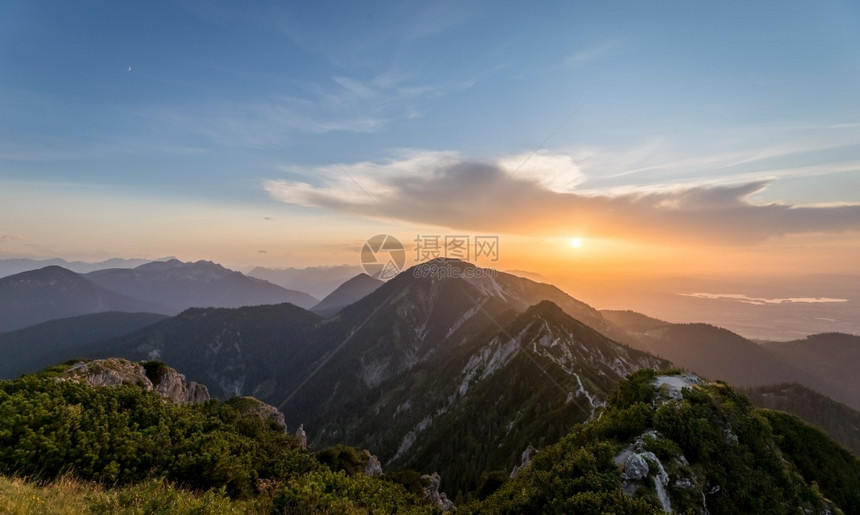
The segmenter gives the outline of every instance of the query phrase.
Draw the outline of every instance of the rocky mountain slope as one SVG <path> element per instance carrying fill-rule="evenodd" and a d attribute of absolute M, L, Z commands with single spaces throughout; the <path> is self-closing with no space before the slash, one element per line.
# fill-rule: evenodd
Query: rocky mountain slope
<path fill-rule="evenodd" d="M 137 361 L 158 359 L 186 372 L 189 378 L 207 385 L 214 396 L 223 399 L 235 396 L 250 395 L 264 399 L 276 398 L 275 392 L 300 380 L 314 362 L 322 356 L 328 348 L 320 343 L 313 333 L 323 321 L 317 315 L 291 304 L 283 304 L 236 308 L 192 308 L 178 315 L 123 337 L 106 340 L 81 349 L 82 355 L 93 357 L 119 356 Z"/>
<path fill-rule="evenodd" d="M 857 513 L 860 508 L 860 462 L 817 430 L 788 414 L 754 409 L 746 399 L 722 383 L 709 383 L 689 374 L 658 375 L 651 371 L 641 371 L 622 383 L 599 417 L 578 426 L 558 443 L 538 452 L 524 470 L 482 503 L 476 503 L 460 511 L 468 513 L 706 513 L 714 514 L 759 513 Z"/>
<path fill-rule="evenodd" d="M 311 445 L 318 449 L 338 442 L 373 450 L 386 468 L 412 467 L 424 473 L 441 472 L 444 490 L 458 500 L 488 489 L 489 478 L 507 477 L 521 462 L 524 451 L 554 443 L 576 424 L 598 414 L 613 388 L 626 375 L 641 368 L 664 368 L 669 362 L 618 343 L 622 337 L 640 347 L 647 344 L 684 353 L 701 346 L 717 365 L 731 371 L 732 361 L 753 346 L 773 360 L 760 346 L 717 328 L 666 324 L 628 314 L 618 324 L 636 322 L 638 331 L 626 331 L 589 306 L 551 286 L 503 273 L 489 273 L 461 261 L 437 260 L 424 267 L 407 270 L 328 319 L 289 304 L 232 309 L 196 308 L 128 335 L 103 341 L 81 350 L 91 357 L 119 356 L 135 360 L 160 359 L 207 386 L 216 398 L 250 394 L 280 409 L 291 427 L 305 426 Z"/>
<path fill-rule="evenodd" d="M 547 444 L 562 435 L 571 425 L 592 415 L 611 389 L 624 375 L 641 367 L 662 367 L 668 363 L 616 343 L 590 327 L 616 330 L 593 309 L 553 287 L 506 274 L 477 278 L 466 272 L 470 264 L 440 260 L 439 265 L 458 267 L 464 278 L 423 276 L 412 271 L 404 272 L 328 320 L 291 305 L 249 307 L 238 309 L 194 309 L 126 337 L 104 342 L 90 349 L 92 357 L 116 355 L 134 359 L 160 359 L 187 372 L 189 378 L 207 384 L 215 396 L 253 395 L 282 409 L 290 426 L 306 425 L 311 443 L 319 447 L 341 442 L 373 450 L 387 466 L 414 466 L 424 472 L 440 472 L 445 482 L 463 493 L 477 487 L 482 475 L 496 469 L 512 470 L 525 446 Z M 452 427 L 464 431 L 463 438 L 446 438 Z M 455 456 L 441 462 L 439 456 Z"/>

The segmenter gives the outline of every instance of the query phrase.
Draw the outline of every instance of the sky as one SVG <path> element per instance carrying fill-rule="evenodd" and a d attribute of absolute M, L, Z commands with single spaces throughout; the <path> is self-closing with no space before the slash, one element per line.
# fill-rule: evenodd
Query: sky
<path fill-rule="evenodd" d="M 498 261 L 470 256 L 481 265 L 532 271 L 570 282 L 586 276 L 624 278 L 653 274 L 736 274 L 855 273 L 860 255 L 860 4 L 851 1 L 673 2 L 221 2 L 217 1 L 77 2 L 6 0 L 0 4 L 0 258 L 61 258 L 94 261 L 114 257 L 210 259 L 235 268 L 358 264 L 361 245 L 374 234 L 391 234 L 404 242 L 412 262 L 428 236 L 498 236 Z"/>

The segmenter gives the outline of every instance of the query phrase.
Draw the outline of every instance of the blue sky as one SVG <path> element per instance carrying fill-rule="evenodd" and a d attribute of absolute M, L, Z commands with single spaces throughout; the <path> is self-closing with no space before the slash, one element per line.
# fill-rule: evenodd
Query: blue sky
<path fill-rule="evenodd" d="M 4 1 L 0 9 L 0 256 L 85 258 L 175 255 L 236 263 L 303 264 L 348 258 L 330 248 L 353 248 L 375 232 L 492 231 L 520 238 L 577 236 L 658 246 L 713 242 L 731 247 L 805 245 L 784 240 L 825 234 L 848 263 L 860 254 L 860 6 L 853 2 L 548 2 L 532 5 L 496 2 L 309 2 L 301 6 L 278 2 L 54 2 Z"/>

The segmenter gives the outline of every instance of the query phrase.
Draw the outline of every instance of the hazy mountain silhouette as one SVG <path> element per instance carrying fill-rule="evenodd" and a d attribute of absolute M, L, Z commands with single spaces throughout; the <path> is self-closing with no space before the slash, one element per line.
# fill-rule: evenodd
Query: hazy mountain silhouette
<path fill-rule="evenodd" d="M 103 312 L 45 322 L 16 331 L 0 333 L 0 379 L 11 379 L 25 373 L 33 373 L 60 362 L 77 357 L 81 347 L 109 338 L 124 335 L 144 327 L 166 319 L 166 315 L 146 313 Z"/>
<path fill-rule="evenodd" d="M 154 261 L 147 259 L 136 259 L 114 258 L 98 262 L 69 261 L 57 258 L 36 260 L 23 258 L 25 259 L 0 259 L 0 277 L 3 277 L 27 271 L 35 270 L 49 266 L 59 266 L 80 274 L 111 268 L 132 268 Z"/>
<path fill-rule="evenodd" d="M 357 301 L 373 292 L 385 282 L 363 273 L 350 279 L 342 284 L 310 310 L 325 318 L 331 317 L 343 308 Z"/>
<path fill-rule="evenodd" d="M 786 383 L 775 385 L 763 386 L 742 390 L 756 406 L 783 411 L 793 414 L 822 429 L 826 432 L 835 440 L 860 457 L 860 412 L 797 383 Z"/>
<path fill-rule="evenodd" d="M 165 306 L 169 314 L 176 314 L 191 307 L 238 307 L 250 305 L 275 304 L 287 302 L 306 308 L 316 305 L 318 300 L 303 292 L 288 290 L 262 280 L 250 277 L 209 261 L 187 263 L 176 260 L 153 262 L 132 269 L 108 269 L 90 273 L 85 276 L 95 283 L 112 291 Z"/>
<path fill-rule="evenodd" d="M 277 269 L 262 267 L 255 267 L 246 275 L 262 279 L 285 288 L 306 292 L 318 298 L 323 298 L 331 293 L 345 281 L 363 272 L 360 266 L 341 265 L 337 266 L 317 266 L 302 268 L 289 268 Z"/>
<path fill-rule="evenodd" d="M 107 311 L 143 312 L 163 312 L 163 307 L 155 303 L 132 298 L 106 289 L 71 271 L 57 266 L 49 266 L 35 271 L 24 272 L 0 279 L 0 331 L 9 331 L 51 320 Z"/>
<path fill-rule="evenodd" d="M 845 403 L 857 410 L 860 410 L 860 376 L 857 372 L 860 365 L 860 337 L 841 333 L 824 333 L 811 335 L 804 339 L 785 342 L 767 342 L 762 345 L 766 350 L 794 366 L 814 375 L 826 384 L 826 388 L 817 389 L 835 399 Z"/>
<path fill-rule="evenodd" d="M 855 338 L 847 335 L 825 335 L 795 342 L 780 342 L 761 345 L 725 329 L 706 324 L 673 324 L 628 311 L 602 311 L 605 317 L 616 324 L 629 330 L 630 336 L 621 339 L 632 346 L 669 360 L 675 364 L 710 378 L 718 378 L 738 387 L 748 387 L 797 382 L 822 393 L 855 409 L 860 409 L 860 381 L 848 370 L 856 368 L 860 345 Z"/>

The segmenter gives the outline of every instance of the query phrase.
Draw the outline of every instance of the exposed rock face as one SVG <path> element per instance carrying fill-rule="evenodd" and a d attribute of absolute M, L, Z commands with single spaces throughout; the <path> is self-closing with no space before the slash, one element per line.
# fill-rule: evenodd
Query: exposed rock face
<path fill-rule="evenodd" d="M 453 502 L 448 498 L 444 492 L 440 492 L 441 478 L 437 472 L 430 475 L 423 475 L 422 480 L 428 485 L 423 488 L 424 493 L 423 498 L 430 503 L 437 506 L 443 510 L 443 512 L 451 512 L 456 511 L 456 507 Z"/>
<path fill-rule="evenodd" d="M 651 488 L 649 478 L 653 478 L 653 488 L 663 510 L 668 513 L 673 512 L 670 498 L 667 489 L 670 483 L 670 477 L 661 461 L 653 452 L 648 450 L 649 442 L 659 442 L 663 437 L 655 430 L 649 430 L 636 438 L 634 442 L 615 456 L 614 461 L 622 469 L 621 480 L 622 490 L 628 495 L 635 495 L 640 488 Z M 694 388 L 704 383 L 701 378 L 693 374 L 682 374 L 658 376 L 651 385 L 657 390 L 656 404 L 677 403 L 683 399 L 683 389 Z M 682 489 L 689 489 L 701 488 L 698 480 L 694 477 L 679 474 L 685 471 L 689 465 L 685 456 L 681 455 L 676 457 L 674 463 L 668 463 L 675 472 L 674 487 Z M 728 444 L 731 437 L 724 432 Z M 702 513 L 706 513 L 705 507 Z"/>
<path fill-rule="evenodd" d="M 155 385 L 155 391 L 160 395 L 178 404 L 192 404 L 205 402 L 211 399 L 208 389 L 205 385 L 191 381 L 187 381 L 184 375 L 179 373 L 173 369 L 168 369 L 159 383 Z"/>
<path fill-rule="evenodd" d="M 537 452 L 535 448 L 530 445 L 521 453 L 521 465 L 514 467 L 510 475 L 511 479 L 515 478 L 531 461 L 533 455 Z"/>
<path fill-rule="evenodd" d="M 253 397 L 246 396 L 229 398 L 226 402 L 244 415 L 250 415 L 258 417 L 273 423 L 282 428 L 285 433 L 288 433 L 287 427 L 284 414 L 275 407 L 259 400 Z"/>
<path fill-rule="evenodd" d="M 298 440 L 301 448 L 307 448 L 307 436 L 302 423 L 296 432 L 296 437 Z"/>
<path fill-rule="evenodd" d="M 629 495 L 634 495 L 639 488 L 646 483 L 649 476 L 653 477 L 656 494 L 662 508 L 665 512 L 672 513 L 671 503 L 666 489 L 670 481 L 669 476 L 659 458 L 653 452 L 645 450 L 646 439 L 660 439 L 660 435 L 655 431 L 649 431 L 642 435 L 630 446 L 625 449 L 615 457 L 615 461 L 623 471 L 621 475 L 623 491 Z M 686 462 L 685 458 L 681 456 L 682 461 Z"/>
<path fill-rule="evenodd" d="M 148 376 L 147 371 L 142 364 L 119 358 L 109 358 L 100 360 L 82 361 L 74 364 L 64 372 L 69 379 L 85 382 L 93 386 L 119 386 L 125 384 L 134 385 L 146 391 L 153 391 L 169 401 L 180 405 L 205 402 L 211 399 L 206 385 L 187 381 L 184 375 L 171 368 L 159 364 L 159 374 L 154 378 L 156 383 Z"/>
<path fill-rule="evenodd" d="M 649 467 L 642 454 L 632 453 L 627 458 L 624 465 L 624 472 L 629 480 L 639 480 L 648 476 L 649 472 Z"/>
<path fill-rule="evenodd" d="M 383 474 L 383 470 L 380 462 L 377 456 L 369 453 L 369 451 L 363 451 L 368 454 L 368 462 L 364 470 L 364 475 L 370 477 L 374 477 L 379 476 Z"/>

